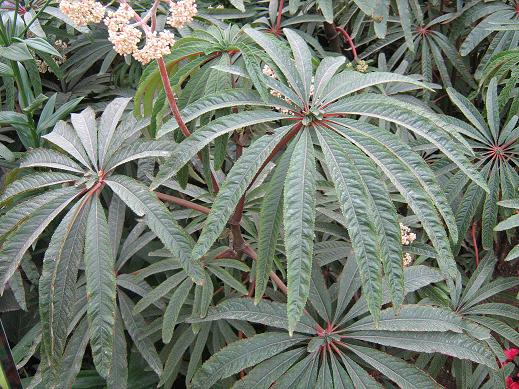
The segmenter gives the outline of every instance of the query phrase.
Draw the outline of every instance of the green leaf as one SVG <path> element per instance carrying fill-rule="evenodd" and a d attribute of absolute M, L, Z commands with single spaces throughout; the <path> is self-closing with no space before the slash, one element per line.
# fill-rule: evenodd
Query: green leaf
<path fill-rule="evenodd" d="M 258 236 L 258 254 L 255 263 L 255 303 L 257 304 L 261 299 L 266 289 L 275 255 L 282 221 L 282 196 L 284 184 L 295 144 L 295 142 L 291 142 L 280 158 L 274 171 L 262 202 L 259 219 Z"/>
<path fill-rule="evenodd" d="M 367 74 L 351 71 L 344 71 L 333 77 L 323 93 L 322 103 L 331 103 L 345 96 L 353 93 L 373 86 L 392 83 L 403 83 L 430 90 L 427 85 L 411 77 L 402 75 L 396 73 L 382 72 L 372 72 Z M 329 107 L 330 113 L 337 109 L 334 105 Z M 375 96 L 379 96 L 366 93 L 361 97 Z M 340 99 L 337 107 L 342 107 Z"/>
<path fill-rule="evenodd" d="M 78 114 L 71 114 L 71 121 L 77 135 L 81 140 L 81 142 L 89 157 L 93 167 L 97 168 L 101 164 L 98 164 L 98 139 L 97 126 L 95 116 L 95 112 L 90 106 Z"/>
<path fill-rule="evenodd" d="M 143 318 L 139 314 L 133 315 L 134 305 L 131 299 L 122 292 L 117 292 L 122 318 L 125 326 L 137 349 L 142 356 L 159 377 L 162 373 L 162 363 L 153 344 L 149 338 L 145 333 L 146 324 Z"/>
<path fill-rule="evenodd" d="M 109 153 L 111 145 L 113 141 L 115 130 L 131 98 L 117 98 L 107 105 L 102 115 L 99 124 L 98 139 L 99 157 L 99 165 L 104 167 L 105 161 L 110 155 Z"/>
<path fill-rule="evenodd" d="M 345 63 L 345 59 L 342 55 L 338 57 L 326 57 L 322 59 L 316 71 L 314 84 L 315 86 L 314 96 L 312 101 L 314 105 L 318 103 L 323 96 L 324 98 L 323 93 L 326 89 L 329 84 L 331 79 L 341 66 Z"/>
<path fill-rule="evenodd" d="M 114 266 L 115 262 L 112 252 L 107 221 L 99 199 L 96 195 L 91 204 L 86 227 L 85 254 L 85 270 L 87 285 L 87 309 L 89 325 L 90 341 L 95 366 L 100 375 L 106 379 L 111 369 L 114 335 L 116 303 L 116 283 Z"/>
<path fill-rule="evenodd" d="M 373 216 L 373 205 L 364 182 L 353 162 L 340 143 L 328 132 L 328 131 L 324 130 L 317 133 L 329 172 L 334 183 L 341 210 L 345 218 L 359 270 L 363 287 L 363 291 L 366 297 L 371 314 L 378 320 L 382 298 L 380 259 L 377 244 L 377 238 Z"/>
<path fill-rule="evenodd" d="M 174 329 L 177 322 L 180 311 L 190 292 L 192 288 L 193 284 L 190 278 L 186 278 L 176 289 L 172 295 L 170 300 L 164 313 L 162 325 L 162 337 L 163 343 L 167 344 L 171 341 L 173 334 Z"/>
<path fill-rule="evenodd" d="M 185 107 L 181 112 L 181 116 L 186 124 L 205 114 L 219 109 L 242 106 L 262 106 L 273 107 L 283 109 L 288 109 L 292 107 L 282 100 L 269 95 L 267 101 L 263 101 L 261 97 L 257 92 L 250 90 L 238 88 L 227 89 L 206 95 Z M 172 118 L 163 125 L 158 131 L 157 138 L 158 138 L 178 128 L 178 124 L 175 118 Z"/>
<path fill-rule="evenodd" d="M 285 304 L 263 300 L 256 304 L 250 298 L 230 298 L 214 307 L 210 307 L 205 318 L 192 318 L 188 320 L 191 322 L 201 322 L 225 319 L 244 320 L 283 329 L 288 329 L 288 319 Z M 307 334 L 314 334 L 317 324 L 308 314 L 303 313 L 300 320 L 295 328 L 295 331 Z"/>
<path fill-rule="evenodd" d="M 438 388 L 439 384 L 435 381 L 426 373 L 415 366 L 410 364 L 399 358 L 372 348 L 363 347 L 351 344 L 347 347 L 356 354 L 360 358 L 396 383 L 401 389 L 417 389 Z"/>
<path fill-rule="evenodd" d="M 168 157 L 174 149 L 175 145 L 170 142 L 165 142 L 150 140 L 143 140 L 139 139 L 126 146 L 121 148 L 112 155 L 106 163 L 104 170 L 106 171 L 110 171 L 121 165 L 131 161 L 144 158 L 161 157 Z"/>
<path fill-rule="evenodd" d="M 128 386 L 128 369 L 127 352 L 126 337 L 124 331 L 124 327 L 120 313 L 118 312 L 116 316 L 114 337 L 112 355 L 112 360 L 111 369 L 107 378 L 107 389 L 126 389 Z"/>
<path fill-rule="evenodd" d="M 3 236 L 5 239 L 0 249 L 0 293 L 19 265 L 24 254 L 33 244 L 53 219 L 59 215 L 80 193 L 81 189 L 74 187 L 68 187 L 46 193 L 29 200 L 33 205 L 23 208 L 24 202 L 5 214 L 0 220 L 0 236 L 9 232 L 9 235 Z"/>
<path fill-rule="evenodd" d="M 418 217 L 431 240 L 439 255 L 437 260 L 442 270 L 454 277 L 458 273 L 455 263 L 442 222 L 434 206 L 438 206 L 445 219 L 451 227 L 451 231 L 457 231 L 448 202 L 429 168 L 425 167 L 407 146 L 402 147 L 402 143 L 396 140 L 393 136 L 365 123 L 344 119 L 340 119 L 336 121 L 345 127 L 334 126 L 334 128 L 368 155 L 386 175 L 404 197 L 414 212 Z M 429 193 L 433 196 L 434 205 Z"/>
<path fill-rule="evenodd" d="M 497 221 L 498 211 L 497 201 L 499 200 L 499 175 L 497 169 L 493 169 L 489 176 L 489 185 L 490 193 L 487 194 L 483 207 L 482 222 L 482 242 L 484 250 L 489 250 L 493 249 L 494 235 L 493 231 Z"/>
<path fill-rule="evenodd" d="M 68 343 L 63 356 L 63 361 L 60 367 L 60 371 L 61 369 L 59 384 L 58 388 L 70 388 L 74 383 L 79 372 L 80 372 L 84 356 L 89 339 L 88 322 L 86 318 L 83 318 L 74 331 Z"/>
<path fill-rule="evenodd" d="M 305 101 L 304 89 L 303 82 L 297 69 L 293 62 L 292 58 L 287 53 L 287 51 L 282 49 L 279 42 L 276 41 L 266 34 L 251 28 L 245 28 L 244 32 L 252 38 L 272 59 L 276 65 L 281 71 L 293 89 L 299 97 L 301 102 Z"/>
<path fill-rule="evenodd" d="M 273 383 L 279 379 L 284 373 L 304 355 L 306 350 L 303 348 L 297 348 L 295 349 L 281 353 L 255 366 L 245 377 L 233 385 L 232 389 L 269 389 Z"/>
<path fill-rule="evenodd" d="M 303 88 L 305 101 L 307 104 L 311 95 L 311 87 L 313 71 L 312 64 L 312 55 L 306 42 L 294 31 L 284 27 L 283 31 L 289 43 L 294 55 L 295 65 L 303 84 Z"/>
<path fill-rule="evenodd" d="M 22 177 L 8 186 L 0 197 L 0 203 L 4 203 L 10 200 L 14 197 L 20 195 L 46 187 L 78 180 L 79 177 L 73 174 L 57 172 L 37 172 L 39 173 L 30 174 Z"/>
<path fill-rule="evenodd" d="M 42 338 L 45 345 L 44 349 L 51 368 L 56 375 L 60 372 L 55 370 L 60 364 L 60 360 L 64 351 L 68 333 L 68 325 L 72 319 L 73 313 L 73 306 L 70 302 L 76 301 L 76 281 L 85 241 L 86 223 L 88 214 L 86 210 L 91 203 L 87 202 L 83 207 L 80 202 L 74 206 L 63 219 L 54 232 L 44 256 L 42 272 L 39 284 L 39 306 L 40 320 L 42 324 Z"/>
<path fill-rule="evenodd" d="M 377 323 L 368 315 L 345 328 L 349 331 L 370 330 L 403 331 L 436 331 L 441 332 L 450 331 L 460 333 L 462 332 L 461 323 L 461 317 L 447 309 L 426 306 L 405 304 L 401 306 L 401 310 L 397 313 L 394 308 L 385 309 L 381 311 L 380 321 Z"/>
<path fill-rule="evenodd" d="M 323 15 L 328 23 L 333 23 L 334 19 L 333 5 L 333 1 L 331 0 L 318 0 L 319 9 L 320 9 Z"/>
<path fill-rule="evenodd" d="M 380 389 L 384 387 L 380 384 L 360 366 L 357 363 L 341 352 L 340 355 L 342 361 L 354 385 L 354 389 Z"/>
<path fill-rule="evenodd" d="M 234 342 L 230 344 L 211 356 L 194 375 L 191 386 L 195 389 L 207 388 L 212 386 L 221 379 L 228 377 L 248 367 L 253 366 L 307 339 L 307 337 L 299 335 L 290 336 L 284 333 L 269 332 L 257 335 L 251 338 Z"/>
<path fill-rule="evenodd" d="M 42 137 L 43 138 L 57 146 L 73 157 L 84 166 L 90 168 L 97 165 L 90 165 L 86 151 L 83 145 L 83 140 L 77 134 L 71 126 L 64 122 L 62 121 L 57 123 L 52 132 Z"/>
<path fill-rule="evenodd" d="M 185 272 L 178 272 L 168 278 L 157 286 L 135 305 L 134 313 L 139 313 L 158 300 L 166 295 L 183 282 L 186 278 Z"/>
<path fill-rule="evenodd" d="M 192 278 L 195 283 L 203 283 L 204 277 L 203 270 L 199 262 L 191 259 L 191 255 L 192 239 L 183 228 L 179 226 L 165 206 L 161 203 L 149 189 L 138 181 L 122 175 L 114 175 L 105 181 L 109 187 L 139 216 L 146 216 L 146 222 L 150 228 L 157 236 L 171 253 L 176 258 L 180 260 L 185 271 Z"/>
<path fill-rule="evenodd" d="M 481 188 L 488 192 L 488 187 L 485 180 L 480 173 L 465 155 L 469 150 L 466 144 L 462 145 L 454 141 L 451 136 L 461 142 L 462 138 L 452 129 L 452 125 L 443 121 L 441 117 L 418 106 L 386 96 L 367 93 L 341 100 L 338 104 L 328 108 L 342 114 L 355 114 L 387 120 L 407 128 L 435 145 Z"/>
<path fill-rule="evenodd" d="M 8 46 L 0 46 L 0 57 L 6 58 L 6 59 L 19 62 L 19 61 L 32 60 L 33 58 L 27 47 L 26 43 L 13 43 Z"/>
<path fill-rule="evenodd" d="M 40 37 L 32 37 L 34 38 L 29 38 L 24 40 L 24 43 L 30 48 L 34 49 L 35 51 L 42 52 L 50 54 L 54 56 L 61 57 L 61 54 L 49 43 L 44 39 Z"/>
<path fill-rule="evenodd" d="M 408 332 L 368 331 L 362 332 L 354 332 L 347 335 L 353 339 L 360 340 L 422 353 L 439 353 L 461 359 L 467 359 L 477 363 L 484 364 L 492 369 L 496 369 L 497 365 L 492 352 L 482 343 L 464 334 L 448 333 Z"/>
<path fill-rule="evenodd" d="M 35 149 L 28 152 L 24 158 L 20 161 L 20 167 L 24 168 L 33 167 L 43 167 L 69 171 L 71 172 L 83 174 L 84 173 L 84 169 L 69 157 L 56 151 L 48 149 Z"/>
<path fill-rule="evenodd" d="M 241 281 L 239 281 L 235 278 L 227 271 L 217 266 L 210 265 L 206 268 L 224 283 L 224 285 L 228 286 L 234 289 L 243 295 L 247 295 L 248 291 Z"/>
<path fill-rule="evenodd" d="M 198 129 L 190 136 L 180 143 L 173 153 L 171 157 L 162 164 L 159 171 L 152 184 L 150 189 L 155 189 L 173 176 L 201 150 L 211 142 L 220 136 L 238 129 L 257 124 L 286 118 L 288 116 L 277 112 L 264 110 L 256 110 L 254 111 L 245 111 L 221 117 Z"/>
<path fill-rule="evenodd" d="M 291 128 L 277 129 L 276 134 L 270 135 L 265 135 L 254 142 L 245 150 L 243 154 L 236 162 L 228 174 L 211 208 L 211 210 L 204 224 L 204 227 L 196 244 L 191 255 L 196 259 L 201 257 L 205 254 L 220 235 L 230 217 L 234 211 L 240 199 L 247 189 L 252 183 L 267 157 L 272 153 L 274 149 Z"/>
<path fill-rule="evenodd" d="M 293 332 L 303 312 L 309 293 L 312 268 L 314 230 L 315 216 L 315 195 L 316 185 L 315 180 L 316 170 L 312 140 L 309 132 L 306 128 L 302 133 L 294 148 L 287 174 L 284 188 L 283 213 L 285 246 L 287 258 L 288 301 L 287 305 L 289 324 L 289 333 Z"/>

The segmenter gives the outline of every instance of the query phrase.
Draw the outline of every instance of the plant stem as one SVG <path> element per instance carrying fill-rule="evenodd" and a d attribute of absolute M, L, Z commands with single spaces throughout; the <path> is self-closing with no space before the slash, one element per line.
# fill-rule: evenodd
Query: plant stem
<path fill-rule="evenodd" d="M 348 43 L 352 51 L 353 56 L 355 60 L 358 58 L 357 53 L 356 47 L 351 37 L 346 31 L 343 27 L 336 27 L 336 29 L 344 38 Z"/>
<path fill-rule="evenodd" d="M 163 57 L 156 60 L 158 65 L 161 78 L 165 91 L 168 102 L 172 112 L 181 130 L 185 137 L 190 137 L 191 133 L 183 120 L 179 109 L 177 104 L 175 95 L 171 87 L 169 78 L 165 63 Z"/>
<path fill-rule="evenodd" d="M 475 252 L 476 262 L 476 266 L 480 265 L 479 264 L 479 251 L 476 237 L 477 231 L 477 222 L 473 222 L 471 232 L 473 245 Z"/>
<path fill-rule="evenodd" d="M 288 289 L 286 285 L 284 283 L 277 275 L 273 270 L 269 274 L 270 277 L 273 282 L 284 294 L 288 294 Z M 257 254 L 252 247 L 248 245 L 245 245 L 244 249 L 243 247 L 243 252 L 249 256 L 254 260 L 258 259 L 257 258 Z"/>
<path fill-rule="evenodd" d="M 176 204 L 189 209 L 195 210 L 206 215 L 210 213 L 210 209 L 201 205 L 192 202 L 178 197 L 166 194 L 159 192 L 155 192 L 157 196 L 160 200 Z"/>
<path fill-rule="evenodd" d="M 274 31 L 276 35 L 280 35 L 281 33 L 281 23 L 282 13 L 284 6 L 284 0 L 280 0 L 277 16 L 275 29 Z"/>

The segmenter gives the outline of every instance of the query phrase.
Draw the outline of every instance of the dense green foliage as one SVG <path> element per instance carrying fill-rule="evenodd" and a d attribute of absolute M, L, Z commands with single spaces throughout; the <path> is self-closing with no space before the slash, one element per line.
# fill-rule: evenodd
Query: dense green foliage
<path fill-rule="evenodd" d="M 348 388 L 518 388 L 519 379 L 514 352 L 519 346 L 518 266 L 519 181 L 519 4 L 515 1 L 231 0 L 216 4 L 191 0 L 99 3 L 93 0 L 8 1 L 0 2 L 0 170 L 0 309 L 23 384 L 31 388 Z"/>

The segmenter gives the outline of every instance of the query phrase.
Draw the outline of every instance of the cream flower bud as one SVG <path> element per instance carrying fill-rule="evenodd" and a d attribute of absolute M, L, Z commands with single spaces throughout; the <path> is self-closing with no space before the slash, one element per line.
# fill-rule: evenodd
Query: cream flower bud
<path fill-rule="evenodd" d="M 169 2 L 170 8 L 170 14 L 167 19 L 167 23 L 171 26 L 175 28 L 181 28 L 188 23 L 192 22 L 193 18 L 197 13 L 197 6 L 194 0 L 180 0 L 176 1 L 172 0 Z"/>
<path fill-rule="evenodd" d="M 59 6 L 60 10 L 74 22 L 77 26 L 84 26 L 91 23 L 99 23 L 103 19 L 105 12 L 104 6 L 100 3 L 94 0 L 62 0 Z"/>

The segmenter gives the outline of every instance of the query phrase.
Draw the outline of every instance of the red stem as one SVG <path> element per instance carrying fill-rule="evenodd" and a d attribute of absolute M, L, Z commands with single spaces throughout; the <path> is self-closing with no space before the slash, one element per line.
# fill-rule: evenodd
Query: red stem
<path fill-rule="evenodd" d="M 476 266 L 480 265 L 479 264 L 479 251 L 477 242 L 476 238 L 477 232 L 477 222 L 473 222 L 471 231 L 473 246 L 474 246 L 476 261 Z"/>
<path fill-rule="evenodd" d="M 274 271 L 272 271 L 268 274 L 273 282 L 284 294 L 288 294 L 288 289 L 287 287 Z M 243 252 L 248 255 L 254 260 L 258 259 L 257 258 L 257 255 L 255 251 L 250 246 L 246 245 L 243 249 Z"/>
<path fill-rule="evenodd" d="M 195 210 L 206 215 L 210 213 L 210 209 L 201 205 L 192 202 L 187 200 L 170 195 L 159 192 L 156 192 L 157 197 L 161 200 L 176 204 L 189 209 Z"/>
<path fill-rule="evenodd" d="M 281 33 L 281 29 L 280 25 L 281 25 L 282 12 L 284 5 L 284 0 L 280 0 L 277 16 L 275 29 L 274 32 L 276 35 L 280 35 Z"/>
<path fill-rule="evenodd" d="M 338 31 L 348 43 L 352 51 L 352 52 L 354 59 L 357 59 L 357 52 L 356 47 L 351 37 L 346 31 L 343 27 L 336 27 L 336 31 Z"/>
<path fill-rule="evenodd" d="M 172 112 L 181 130 L 185 137 L 190 137 L 191 133 L 187 127 L 181 116 L 176 100 L 174 93 L 171 87 L 169 78 L 165 63 L 162 57 L 156 60 L 158 65 L 161 78 L 165 91 L 168 102 Z"/>

